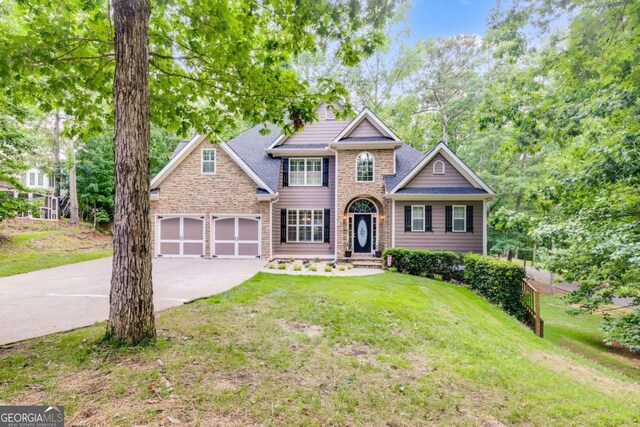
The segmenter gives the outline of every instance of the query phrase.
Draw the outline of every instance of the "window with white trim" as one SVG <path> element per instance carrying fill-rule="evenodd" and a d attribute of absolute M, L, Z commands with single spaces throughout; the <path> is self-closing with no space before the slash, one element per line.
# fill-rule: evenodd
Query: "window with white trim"
<path fill-rule="evenodd" d="M 215 174 L 215 161 L 216 153 L 215 149 L 210 148 L 208 149 L 202 149 L 202 174 Z"/>
<path fill-rule="evenodd" d="M 363 152 L 357 155 L 356 162 L 356 182 L 374 182 L 374 158 L 369 152 Z"/>
<path fill-rule="evenodd" d="M 287 242 L 324 242 L 324 210 L 287 210 Z"/>
<path fill-rule="evenodd" d="M 313 158 L 295 159 L 289 159 L 289 186 L 322 186 L 322 158 Z"/>
<path fill-rule="evenodd" d="M 423 205 L 416 206 L 411 206 L 411 231 L 418 231 L 422 232 L 425 231 L 425 209 Z"/>
<path fill-rule="evenodd" d="M 445 165 L 443 161 L 439 160 L 437 160 L 433 165 L 433 174 L 436 175 L 444 175 L 445 171 Z"/>
<path fill-rule="evenodd" d="M 30 172 L 29 175 L 29 184 L 27 185 L 34 187 L 36 186 L 36 178 L 37 174 L 34 172 Z"/>
<path fill-rule="evenodd" d="M 452 232 L 466 232 L 466 205 L 453 205 L 452 226 Z"/>

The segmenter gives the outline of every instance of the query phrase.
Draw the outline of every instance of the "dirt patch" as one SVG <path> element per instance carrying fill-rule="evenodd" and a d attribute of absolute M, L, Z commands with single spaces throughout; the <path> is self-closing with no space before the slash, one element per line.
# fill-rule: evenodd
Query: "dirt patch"
<path fill-rule="evenodd" d="M 306 334 L 305 335 L 310 338 L 315 338 L 321 336 L 323 332 L 324 328 L 319 325 L 309 324 L 298 322 L 282 320 L 279 322 L 284 331 L 293 332 Z"/>
<path fill-rule="evenodd" d="M 623 393 L 636 393 L 640 394 L 640 385 L 636 383 L 632 383 L 609 377 L 585 366 L 579 364 L 567 358 L 557 355 L 540 351 L 536 351 L 526 354 L 526 357 L 534 363 L 542 364 L 549 369 L 574 381 L 591 387 L 606 394 L 618 397 Z"/>

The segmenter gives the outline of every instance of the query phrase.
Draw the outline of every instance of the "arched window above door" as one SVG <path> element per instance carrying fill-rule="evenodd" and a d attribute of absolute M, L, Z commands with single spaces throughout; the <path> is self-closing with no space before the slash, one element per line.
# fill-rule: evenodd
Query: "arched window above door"
<path fill-rule="evenodd" d="M 365 199 L 358 199 L 352 203 L 349 209 L 349 213 L 377 213 L 377 209 L 374 203 L 369 200 Z"/>

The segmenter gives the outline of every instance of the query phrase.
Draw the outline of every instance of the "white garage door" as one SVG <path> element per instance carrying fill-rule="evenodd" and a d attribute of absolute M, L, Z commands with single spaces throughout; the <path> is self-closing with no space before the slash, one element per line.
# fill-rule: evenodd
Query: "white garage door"
<path fill-rule="evenodd" d="M 204 216 L 158 216 L 157 227 L 157 241 L 158 245 L 157 252 L 157 256 L 176 257 L 203 257 L 205 252 L 205 243 Z"/>
<path fill-rule="evenodd" d="M 212 253 L 214 257 L 231 258 L 231 257 L 246 258 L 259 258 L 261 254 L 261 220 L 259 216 L 233 217 L 212 216 Z"/>

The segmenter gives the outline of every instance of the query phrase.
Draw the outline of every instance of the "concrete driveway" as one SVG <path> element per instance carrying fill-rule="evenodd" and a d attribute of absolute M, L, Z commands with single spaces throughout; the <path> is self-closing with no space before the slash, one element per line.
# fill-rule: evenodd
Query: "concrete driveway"
<path fill-rule="evenodd" d="M 108 318 L 111 265 L 111 257 L 1 278 L 0 279 L 0 345 L 16 341 L 89 325 Z M 223 292 L 239 284 L 256 274 L 265 264 L 265 260 L 229 260 L 193 258 L 158 258 L 153 262 L 154 308 L 159 310 L 182 304 L 187 301 Z"/>

